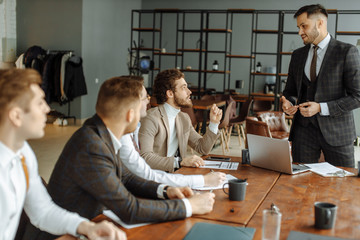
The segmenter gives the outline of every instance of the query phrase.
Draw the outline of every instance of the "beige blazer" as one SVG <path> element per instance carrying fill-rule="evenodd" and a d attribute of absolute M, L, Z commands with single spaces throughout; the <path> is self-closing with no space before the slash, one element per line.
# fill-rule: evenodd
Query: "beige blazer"
<path fill-rule="evenodd" d="M 147 116 L 141 120 L 141 127 L 139 133 L 140 151 L 142 156 L 152 168 L 170 172 L 174 172 L 174 157 L 166 157 L 169 143 L 169 124 L 167 115 L 163 105 L 160 105 L 147 111 Z M 199 135 L 195 130 L 191 123 L 190 117 L 186 113 L 180 112 L 175 119 L 175 125 L 177 133 L 179 146 L 180 156 L 184 158 L 187 154 L 187 145 L 188 145 L 200 154 L 205 155 L 209 154 L 218 136 L 218 135 L 208 130 L 204 136 Z"/>

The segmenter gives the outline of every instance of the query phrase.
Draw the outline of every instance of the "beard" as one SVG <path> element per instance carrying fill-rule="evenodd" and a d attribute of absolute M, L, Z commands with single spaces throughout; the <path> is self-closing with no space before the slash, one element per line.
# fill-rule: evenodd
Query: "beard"
<path fill-rule="evenodd" d="M 304 44 L 310 44 L 314 42 L 316 38 L 320 35 L 319 31 L 316 28 L 316 26 L 314 26 L 309 34 L 307 34 L 307 38 L 309 39 L 305 40 L 304 39 Z"/>
<path fill-rule="evenodd" d="M 175 93 L 174 97 L 174 101 L 177 106 L 181 108 L 191 108 L 193 105 L 191 99 L 190 100 L 186 99 L 182 99 L 177 97 Z"/>

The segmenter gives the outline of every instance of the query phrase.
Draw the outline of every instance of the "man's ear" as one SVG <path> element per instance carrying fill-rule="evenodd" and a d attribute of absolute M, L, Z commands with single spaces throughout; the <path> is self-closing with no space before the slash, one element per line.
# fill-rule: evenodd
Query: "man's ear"
<path fill-rule="evenodd" d="M 128 123 L 132 122 L 135 116 L 135 112 L 134 109 L 131 108 L 127 111 L 126 116 L 126 120 Z"/>
<path fill-rule="evenodd" d="M 320 29 L 324 23 L 324 20 L 322 18 L 318 18 L 320 19 L 317 19 L 316 23 L 317 21 L 317 27 Z"/>
<path fill-rule="evenodd" d="M 22 109 L 19 107 L 16 106 L 9 109 L 8 116 L 10 121 L 14 126 L 19 127 L 22 125 L 23 113 L 24 113 Z"/>
<path fill-rule="evenodd" d="M 175 97 L 174 96 L 174 92 L 171 90 L 167 90 L 166 93 L 168 99 L 171 98 Z"/>

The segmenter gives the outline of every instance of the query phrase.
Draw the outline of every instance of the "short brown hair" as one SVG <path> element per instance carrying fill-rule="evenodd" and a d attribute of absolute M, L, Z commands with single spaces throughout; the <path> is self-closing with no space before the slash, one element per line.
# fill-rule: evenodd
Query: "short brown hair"
<path fill-rule="evenodd" d="M 130 75 L 123 75 L 119 77 L 122 78 L 127 78 L 133 80 L 138 81 L 142 84 L 144 84 L 144 78 L 142 76 Z"/>
<path fill-rule="evenodd" d="M 6 114 L 10 107 L 11 107 L 15 104 L 17 104 L 26 111 L 29 111 L 29 106 L 30 102 L 34 95 L 30 87 L 33 84 L 41 84 L 41 77 L 39 73 L 35 70 L 31 69 L 10 69 L 8 70 L 0 70 L 0 123 L 3 121 Z"/>
<path fill-rule="evenodd" d="M 302 7 L 294 14 L 294 18 L 296 18 L 302 14 L 306 12 L 308 18 L 312 15 L 321 13 L 322 14 L 327 18 L 328 16 L 328 14 L 326 10 L 322 5 L 318 4 L 315 4 L 311 5 L 307 5 Z"/>
<path fill-rule="evenodd" d="M 175 81 L 179 79 L 184 78 L 184 75 L 180 70 L 176 69 L 169 69 L 163 71 L 158 74 L 157 75 L 154 81 L 154 87 L 153 85 L 154 94 L 156 98 L 158 104 L 162 104 L 166 102 L 167 101 L 167 97 L 166 93 L 168 89 L 169 90 L 175 91 Z"/>
<path fill-rule="evenodd" d="M 132 107 L 135 104 L 140 102 L 140 97 L 142 89 L 142 85 L 139 81 L 135 81 L 129 78 L 125 77 L 114 77 L 105 81 L 100 88 L 98 95 L 96 106 L 96 112 L 102 116 L 107 117 L 117 117 L 121 114 L 126 110 L 127 110 L 126 106 Z"/>

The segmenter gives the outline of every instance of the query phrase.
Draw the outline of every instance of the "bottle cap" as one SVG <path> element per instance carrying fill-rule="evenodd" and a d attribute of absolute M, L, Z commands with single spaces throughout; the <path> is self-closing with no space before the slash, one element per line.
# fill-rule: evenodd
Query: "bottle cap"
<path fill-rule="evenodd" d="M 273 214 L 278 213 L 276 214 L 280 213 L 280 211 L 278 207 L 273 203 L 272 202 L 270 209 L 272 213 Z"/>

